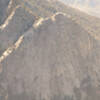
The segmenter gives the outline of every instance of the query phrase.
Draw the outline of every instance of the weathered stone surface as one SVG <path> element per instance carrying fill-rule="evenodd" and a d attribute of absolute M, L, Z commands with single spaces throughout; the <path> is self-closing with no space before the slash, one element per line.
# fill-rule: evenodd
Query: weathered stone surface
<path fill-rule="evenodd" d="M 29 30 L 24 34 L 25 36 L 23 41 L 19 48 L 15 51 L 3 62 L 2 61 L 3 72 L 1 73 L 2 77 L 1 81 L 0 79 L 0 84 L 2 88 L 0 91 L 3 90 L 8 94 L 8 100 L 99 100 L 100 96 L 99 95 L 100 91 L 99 86 L 99 77 L 100 79 L 99 73 L 100 67 L 99 69 L 100 61 L 99 63 L 100 55 L 99 51 L 100 47 L 100 43 L 88 34 L 88 32 L 86 31 L 80 26 L 73 21 L 62 14 L 59 14 L 55 16 L 55 20 L 52 20 L 52 18 L 45 20 L 36 28 L 32 28 Z"/>

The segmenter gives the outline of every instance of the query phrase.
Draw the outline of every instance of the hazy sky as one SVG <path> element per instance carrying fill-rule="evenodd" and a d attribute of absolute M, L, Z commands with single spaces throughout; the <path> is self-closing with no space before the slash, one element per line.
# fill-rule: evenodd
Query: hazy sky
<path fill-rule="evenodd" d="M 64 2 L 65 2 L 65 3 L 70 5 L 81 10 L 93 15 L 96 16 L 100 17 L 100 0 L 59 0 Z"/>

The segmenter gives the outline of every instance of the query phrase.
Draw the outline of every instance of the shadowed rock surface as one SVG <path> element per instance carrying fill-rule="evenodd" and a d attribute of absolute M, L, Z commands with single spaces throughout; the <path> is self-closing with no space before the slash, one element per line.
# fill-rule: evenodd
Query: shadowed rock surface
<path fill-rule="evenodd" d="M 2 77 L 0 81 L 1 83 L 1 87 L 6 91 L 4 92 L 8 94 L 8 100 L 62 100 L 99 100 L 100 96 L 99 95 L 100 91 L 99 86 L 99 69 L 100 71 L 99 65 L 100 63 L 96 58 L 100 59 L 99 49 L 100 49 L 99 45 L 100 45 L 98 41 L 94 40 L 84 29 L 70 19 L 65 16 L 62 14 L 57 14 L 55 17 L 55 21 L 50 18 L 46 20 L 45 20 L 36 28 L 32 28 L 30 29 L 24 34 L 25 36 L 23 41 L 19 48 L 15 51 L 7 58 L 1 63 L 3 68 L 3 72 L 1 74 Z"/>

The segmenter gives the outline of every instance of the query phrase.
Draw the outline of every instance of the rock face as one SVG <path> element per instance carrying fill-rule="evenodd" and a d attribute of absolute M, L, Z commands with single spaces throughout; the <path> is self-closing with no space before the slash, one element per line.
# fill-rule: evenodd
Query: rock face
<path fill-rule="evenodd" d="M 8 97 L 8 100 L 99 100 L 100 96 L 99 95 L 100 91 L 99 86 L 99 73 L 100 67 L 99 69 L 100 61 L 99 63 L 100 55 L 99 51 L 100 47 L 100 43 L 90 36 L 89 33 L 84 30 L 84 29 L 69 18 L 65 17 L 67 16 L 60 13 L 48 19 L 44 19 L 38 26 L 30 29 L 24 34 L 24 39 L 22 43 L 19 48 L 15 51 L 6 59 L 1 63 L 3 68 L 3 72 L 1 74 L 2 77 L 0 81 L 2 89 L 1 87 L 0 92 L 4 89 L 5 93 L 7 93 Z"/>
<path fill-rule="evenodd" d="M 9 10 L 9 14 L 6 15 L 6 8 L 9 8 L 9 2 L 6 4 L 7 0 L 3 0 L 6 2 L 4 4 L 2 0 L 0 2 L 6 6 L 2 11 L 0 19 L 1 23 L 2 21 L 6 25 L 4 28 L 0 28 L 0 100 L 99 100 L 100 98 L 100 40 L 100 34 L 99 36 L 100 30 L 99 28 L 100 24 L 100 19 L 95 18 L 87 15 L 83 13 L 66 6 L 59 2 L 55 0 L 52 2 L 44 0 L 28 0 L 28 2 L 24 0 L 12 0 L 13 2 Z M 11 20 L 6 21 L 5 18 L 9 19 L 9 15 Z M 13 17 L 12 15 L 13 12 Z"/>

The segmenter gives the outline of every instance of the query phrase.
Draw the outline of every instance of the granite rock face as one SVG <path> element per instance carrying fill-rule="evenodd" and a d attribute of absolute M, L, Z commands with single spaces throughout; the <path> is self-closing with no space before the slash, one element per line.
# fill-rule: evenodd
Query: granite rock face
<path fill-rule="evenodd" d="M 67 16 L 62 14 L 57 14 L 54 18 L 44 19 L 39 26 L 29 29 L 24 35 L 24 39 L 22 43 L 19 48 L 15 51 L 6 59 L 1 63 L 4 70 L 1 74 L 2 75 L 2 79 L 0 80 L 2 88 L 4 88 L 6 93 L 8 94 L 8 100 L 62 100 L 99 100 L 100 96 L 99 95 L 100 91 L 99 86 L 99 70 L 100 70 L 99 66 L 100 62 L 98 61 L 100 57 L 99 51 L 100 47 L 99 48 L 100 43 L 90 36 L 88 32 L 87 32 L 81 27 L 69 18 L 65 17 Z"/>

